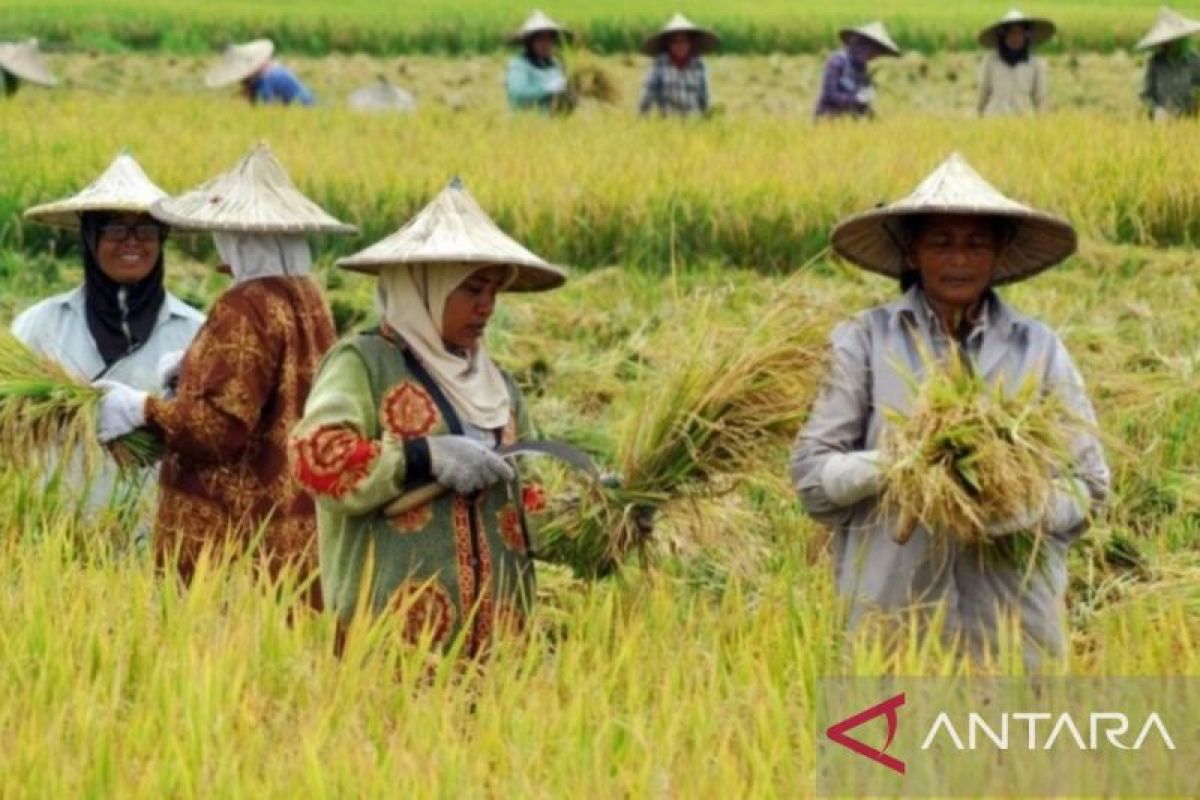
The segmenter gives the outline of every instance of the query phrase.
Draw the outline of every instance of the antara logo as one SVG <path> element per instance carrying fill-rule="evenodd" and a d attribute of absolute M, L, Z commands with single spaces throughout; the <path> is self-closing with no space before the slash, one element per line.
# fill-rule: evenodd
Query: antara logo
<path fill-rule="evenodd" d="M 897 709 L 905 703 L 905 694 L 901 693 L 849 717 L 829 727 L 825 733 L 832 741 L 852 751 L 902 775 L 906 772 L 905 762 L 885 752 L 892 743 L 898 730 L 898 718 Z M 885 714 L 888 730 L 887 738 L 882 748 L 877 749 L 847 735 L 847 732 Z"/>

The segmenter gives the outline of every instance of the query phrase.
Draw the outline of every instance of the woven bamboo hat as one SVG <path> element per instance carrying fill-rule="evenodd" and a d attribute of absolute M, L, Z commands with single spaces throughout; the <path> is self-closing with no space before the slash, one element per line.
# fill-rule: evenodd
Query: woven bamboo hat
<path fill-rule="evenodd" d="M 219 61 L 205 73 L 205 84 L 210 88 L 215 89 L 241 82 L 255 73 L 270 61 L 275 51 L 274 43 L 268 39 L 261 39 L 244 43 L 227 45 Z"/>
<path fill-rule="evenodd" d="M 505 234 L 481 208 L 459 179 L 455 178 L 434 200 L 398 231 L 360 252 L 336 261 L 339 267 L 368 274 L 378 274 L 382 268 L 406 264 L 452 264 L 471 263 L 483 266 L 516 266 L 519 274 L 508 290 L 528 292 L 548 290 L 562 285 L 566 279 L 566 271 L 543 260 Z"/>
<path fill-rule="evenodd" d="M 879 46 L 886 55 L 897 57 L 901 54 L 900 48 L 892 39 L 882 21 L 874 21 L 861 26 L 850 28 L 845 28 L 839 31 L 839 37 L 843 43 L 848 45 L 854 36 L 859 36 L 867 38 Z"/>
<path fill-rule="evenodd" d="M 166 193 L 151 181 L 137 162 L 128 152 L 122 152 L 95 181 L 74 195 L 63 199 L 29 208 L 24 214 L 27 219 L 53 226 L 71 229 L 79 229 L 81 214 L 88 212 L 112 212 L 149 213 L 151 207 L 159 200 L 167 197 Z"/>
<path fill-rule="evenodd" d="M 298 190 L 267 144 L 259 143 L 231 170 L 179 196 L 158 201 L 150 211 L 155 218 L 181 230 L 214 232 L 277 233 L 354 233 L 357 229 L 332 217 Z"/>
<path fill-rule="evenodd" d="M 37 39 L 31 39 L 21 42 L 0 42 L 0 68 L 16 77 L 34 84 L 50 87 L 56 86 L 58 82 L 45 62 Z"/>
<path fill-rule="evenodd" d="M 908 235 L 902 220 L 931 215 L 963 215 L 1005 219 L 1013 223 L 1013 235 L 1000 254 L 993 279 L 995 285 L 1023 280 L 1059 263 L 1071 255 L 1077 247 L 1077 236 L 1072 226 L 1061 218 L 1026 206 L 1003 195 L 974 170 L 960 154 L 954 153 L 918 186 L 911 195 L 895 203 L 849 217 L 836 226 L 832 236 L 832 246 L 838 254 L 869 271 L 898 278 L 908 269 L 907 245 Z"/>
<path fill-rule="evenodd" d="M 662 29 L 647 38 L 644 43 L 643 50 L 647 55 L 656 55 L 665 51 L 672 35 L 678 33 L 686 33 L 693 37 L 695 54 L 701 55 L 714 50 L 719 44 L 719 37 L 713 30 L 699 27 L 682 14 L 676 12 Z"/>
<path fill-rule="evenodd" d="M 1135 47 L 1140 50 L 1149 49 L 1174 41 L 1192 36 L 1200 31 L 1200 22 L 1184 17 L 1167 7 L 1162 6 L 1154 25 L 1151 29 Z"/>
<path fill-rule="evenodd" d="M 356 90 L 349 96 L 348 101 L 351 108 L 360 111 L 383 112 L 409 112 L 415 110 L 416 102 L 412 95 L 406 91 L 392 84 L 385 77 L 380 76 L 377 80 L 368 86 Z"/>
<path fill-rule="evenodd" d="M 1008 25 L 1021 24 L 1027 26 L 1031 45 L 1040 45 L 1052 39 L 1057 29 L 1053 21 L 1046 18 L 1030 17 L 1018 10 L 1012 9 L 996 22 L 981 30 L 978 36 L 979 43 L 984 47 L 994 49 L 998 46 L 1004 30 Z"/>
<path fill-rule="evenodd" d="M 568 29 L 553 20 L 540 10 L 535 10 L 525 21 L 519 29 L 508 37 L 509 44 L 515 45 L 524 43 L 528 38 L 540 33 L 554 33 L 560 40 L 573 41 L 573 33 Z"/>

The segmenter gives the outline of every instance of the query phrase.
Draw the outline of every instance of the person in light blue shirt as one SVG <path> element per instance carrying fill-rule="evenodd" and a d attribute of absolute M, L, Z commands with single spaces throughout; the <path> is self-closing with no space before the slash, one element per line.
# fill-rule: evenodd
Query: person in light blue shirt
<path fill-rule="evenodd" d="M 84 276 L 82 285 L 60 295 L 44 299 L 19 314 L 10 327 L 14 336 L 34 351 L 56 361 L 83 381 L 116 380 L 149 391 L 161 392 L 168 388 L 171 376 L 204 320 L 204 315 L 165 291 L 163 249 L 168 229 L 146 213 L 153 203 L 167 195 L 150 181 L 130 155 L 121 154 L 99 179 L 73 197 L 31 208 L 25 214 L 31 220 L 79 231 Z M 65 464 L 68 485 L 81 491 L 88 510 L 105 508 L 117 492 L 126 493 L 127 484 L 110 461 L 86 473 L 83 459 L 76 453 Z M 144 473 L 124 475 L 136 483 L 144 480 Z"/>
<path fill-rule="evenodd" d="M 557 46 L 572 35 L 569 31 L 537 10 L 509 40 L 510 44 L 519 45 L 523 51 L 509 60 L 506 73 L 506 84 L 508 100 L 512 109 L 532 109 L 546 111 L 563 110 L 569 107 L 568 82 L 562 62 L 556 55 Z"/>
<path fill-rule="evenodd" d="M 242 95 L 253 104 L 271 104 L 311 106 L 315 103 L 314 94 L 293 72 L 273 59 L 275 51 L 274 43 L 266 38 L 240 44 L 230 44 L 224 51 L 220 60 L 208 70 L 205 76 L 206 86 L 214 89 L 240 84 Z"/>

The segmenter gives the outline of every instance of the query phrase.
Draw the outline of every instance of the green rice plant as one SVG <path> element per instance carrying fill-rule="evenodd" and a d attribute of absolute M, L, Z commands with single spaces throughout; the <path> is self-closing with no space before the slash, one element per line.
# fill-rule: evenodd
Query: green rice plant
<path fill-rule="evenodd" d="M 78 451 L 84 453 L 85 465 L 90 467 L 98 450 L 95 425 L 96 413 L 103 391 L 83 382 L 55 361 L 34 352 L 6 330 L 0 331 L 0 458 L 22 464 L 37 463 L 60 448 L 67 452 Z M 151 464 L 161 456 L 162 444 L 148 431 L 143 430 L 123 437 L 108 448 L 121 466 L 137 467 Z"/>
<path fill-rule="evenodd" d="M 741 330 L 711 330 L 696 341 L 684 336 L 676 339 L 676 361 L 659 372 L 651 370 L 625 401 L 630 411 L 617 426 L 615 451 L 619 487 L 590 486 L 563 499 L 550 513 L 552 519 L 542 526 L 540 549 L 546 557 L 569 563 L 583 574 L 607 574 L 632 552 L 643 552 L 653 518 L 668 502 L 700 493 L 729 490 L 757 470 L 776 447 L 793 439 L 821 382 L 826 360 L 825 338 L 829 318 L 810 297 L 785 287 L 776 301 L 752 324 Z M 709 300 L 694 309 L 694 325 L 707 328 L 713 317 Z M 686 352 L 678 352 L 679 342 L 687 342 Z"/>
<path fill-rule="evenodd" d="M 885 409 L 887 423 L 882 446 L 886 477 L 881 507 L 898 518 L 895 540 L 906 543 L 919 523 L 937 537 L 944 537 L 972 547 L 991 543 L 986 531 L 989 524 L 1017 519 L 1048 504 L 1055 476 L 1069 473 L 1071 462 L 1069 444 L 1073 432 L 1082 429 L 1056 392 L 1044 392 L 1032 374 L 1012 389 L 1001 382 L 993 387 L 972 368 L 955 346 L 941 365 L 925 354 L 925 377 L 909 379 L 914 398 L 909 412 Z M 1027 532 L 1036 539 L 1040 531 Z"/>

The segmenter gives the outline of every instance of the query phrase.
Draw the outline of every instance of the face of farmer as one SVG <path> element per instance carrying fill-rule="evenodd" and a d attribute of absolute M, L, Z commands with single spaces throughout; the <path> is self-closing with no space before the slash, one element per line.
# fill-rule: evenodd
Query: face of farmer
<path fill-rule="evenodd" d="M 1025 48 L 1029 43 L 1029 35 L 1025 26 L 1018 24 L 1010 24 L 1004 28 L 1004 41 L 1007 48 L 1012 51 L 1019 51 Z"/>
<path fill-rule="evenodd" d="M 102 272 L 112 280 L 122 284 L 132 284 L 142 280 L 152 271 L 160 255 L 162 243 L 162 226 L 146 214 L 129 213 L 112 216 L 100 227 L 96 243 L 96 260 Z"/>
<path fill-rule="evenodd" d="M 487 267 L 473 273 L 448 295 L 443 311 L 442 326 L 442 337 L 448 347 L 462 351 L 472 351 L 482 338 L 495 308 L 497 295 L 504 287 L 509 272 L 505 267 Z"/>
<path fill-rule="evenodd" d="M 679 63 L 685 62 L 690 59 L 693 49 L 692 39 L 690 35 L 686 33 L 674 33 L 668 40 L 667 45 L 669 54 L 672 60 Z"/>
<path fill-rule="evenodd" d="M 533 36 L 530 41 L 530 50 L 537 57 L 541 59 L 548 59 L 554 56 L 557 45 L 557 35 L 551 32 L 541 32 Z"/>
<path fill-rule="evenodd" d="M 923 291 L 934 306 L 957 311 L 971 308 L 990 286 L 1001 247 L 996 225 L 985 217 L 938 215 L 927 218 L 920 226 L 913 239 L 909 254 L 912 265 L 920 274 Z"/>

